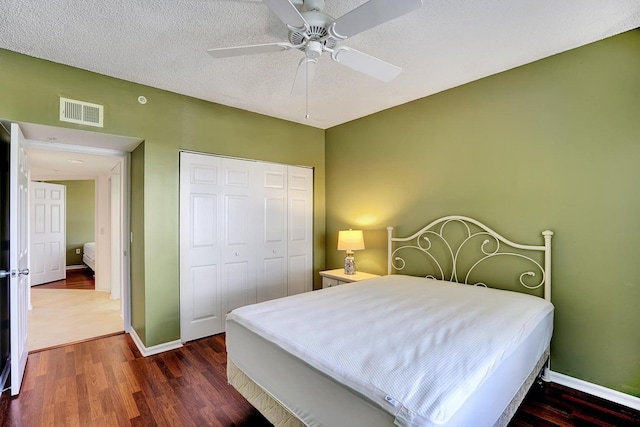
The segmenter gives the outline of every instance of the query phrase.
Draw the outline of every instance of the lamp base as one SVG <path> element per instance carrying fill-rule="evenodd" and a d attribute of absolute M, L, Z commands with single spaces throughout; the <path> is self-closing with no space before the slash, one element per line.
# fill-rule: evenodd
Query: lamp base
<path fill-rule="evenodd" d="M 347 253 L 347 255 L 345 258 L 344 270 L 344 274 L 348 275 L 352 275 L 356 274 L 356 262 L 354 257 L 352 253 L 351 254 Z"/>

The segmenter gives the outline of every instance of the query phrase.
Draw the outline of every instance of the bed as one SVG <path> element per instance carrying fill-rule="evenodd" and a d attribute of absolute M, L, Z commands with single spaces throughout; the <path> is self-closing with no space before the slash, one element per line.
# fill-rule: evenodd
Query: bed
<path fill-rule="evenodd" d="M 82 259 L 84 264 L 93 272 L 95 272 L 95 242 L 88 242 L 83 245 L 83 255 Z"/>
<path fill-rule="evenodd" d="M 461 216 L 448 216 L 434 221 L 407 237 L 393 237 L 393 228 L 388 228 L 388 275 L 239 308 L 228 314 L 226 324 L 228 381 L 276 426 L 403 426 L 506 426 L 529 388 L 548 366 L 554 309 L 551 303 L 551 231 L 543 231 L 544 245 L 525 245 L 512 242 L 476 220 Z"/>

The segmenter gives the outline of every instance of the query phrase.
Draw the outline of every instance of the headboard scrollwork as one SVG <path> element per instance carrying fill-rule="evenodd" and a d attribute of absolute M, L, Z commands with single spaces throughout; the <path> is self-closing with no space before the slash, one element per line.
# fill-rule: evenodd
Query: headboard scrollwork
<path fill-rule="evenodd" d="M 551 297 L 551 239 L 554 232 L 547 230 L 543 231 L 544 245 L 525 245 L 512 242 L 475 219 L 462 216 L 447 216 L 434 221 L 409 237 L 393 237 L 393 227 L 388 227 L 388 275 L 395 271 L 402 272 L 407 266 L 406 258 L 412 251 L 426 256 L 427 261 L 436 272 L 427 276 L 432 278 L 479 286 L 487 286 L 483 281 L 468 283 L 473 272 L 480 266 L 499 257 L 523 260 L 528 267 L 519 274 L 518 281 L 520 285 L 528 289 L 537 289 L 544 286 L 544 298 L 550 301 Z M 529 251 L 543 252 L 544 258 L 542 264 L 526 254 Z M 452 224 L 456 224 L 457 233 L 455 239 L 450 238 Z M 469 250 L 475 251 L 473 260 L 469 261 Z"/>

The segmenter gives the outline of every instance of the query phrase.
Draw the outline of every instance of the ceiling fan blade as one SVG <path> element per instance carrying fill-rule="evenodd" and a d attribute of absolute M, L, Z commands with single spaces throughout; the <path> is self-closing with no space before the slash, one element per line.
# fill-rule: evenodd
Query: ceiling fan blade
<path fill-rule="evenodd" d="M 302 16 L 298 10 L 290 0 L 263 0 L 264 2 L 275 15 L 287 25 L 290 29 L 294 30 L 305 31 L 309 26 L 306 20 Z"/>
<path fill-rule="evenodd" d="M 318 60 L 317 58 L 311 58 L 305 57 L 301 59 L 299 64 L 294 82 L 291 93 L 293 95 L 306 94 L 308 86 L 313 81 L 315 74 L 316 67 Z"/>
<path fill-rule="evenodd" d="M 294 47 L 291 43 L 284 42 L 273 43 L 253 45 L 232 47 L 207 49 L 207 52 L 212 56 L 218 58 L 230 57 L 255 54 L 264 53 L 284 51 Z"/>
<path fill-rule="evenodd" d="M 422 7 L 422 0 L 370 0 L 335 20 L 329 31 L 333 36 L 339 39 L 344 39 L 394 19 Z"/>
<path fill-rule="evenodd" d="M 348 47 L 338 47 L 332 54 L 332 59 L 337 62 L 346 66 L 354 70 L 370 76 L 384 82 L 390 82 L 401 72 L 401 68 L 364 53 Z"/>

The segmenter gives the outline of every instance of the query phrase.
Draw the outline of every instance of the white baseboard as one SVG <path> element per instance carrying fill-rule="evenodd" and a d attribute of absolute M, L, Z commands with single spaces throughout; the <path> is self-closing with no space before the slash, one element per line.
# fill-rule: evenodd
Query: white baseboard
<path fill-rule="evenodd" d="M 145 357 L 161 353 L 167 351 L 183 347 L 182 341 L 178 340 L 157 345 L 150 347 L 145 347 L 141 340 L 137 334 L 134 328 L 131 328 L 130 332 L 129 332 L 134 342 L 143 356 Z"/>
<path fill-rule="evenodd" d="M 82 264 L 80 265 L 70 265 L 66 266 L 66 270 L 76 270 L 83 269 L 86 267 Z"/>
<path fill-rule="evenodd" d="M 636 410 L 640 410 L 640 398 L 614 390 L 595 384 L 578 379 L 552 371 L 550 371 L 550 380 L 561 385 L 571 388 L 611 401 L 631 408 Z"/>

